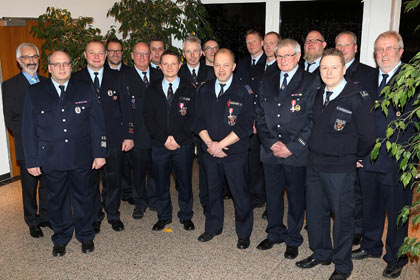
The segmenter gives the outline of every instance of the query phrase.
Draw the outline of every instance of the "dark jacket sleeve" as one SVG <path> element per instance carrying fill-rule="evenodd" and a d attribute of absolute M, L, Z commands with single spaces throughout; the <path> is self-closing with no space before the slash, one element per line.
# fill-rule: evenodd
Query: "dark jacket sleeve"
<path fill-rule="evenodd" d="M 13 133 L 16 133 L 21 134 L 20 128 L 21 130 L 21 114 L 20 114 L 15 94 L 16 87 L 12 84 L 16 80 L 10 80 L 3 83 L 2 86 L 3 110 L 6 126 L 11 129 Z"/>
<path fill-rule="evenodd" d="M 232 131 L 241 139 L 250 136 L 252 132 L 253 120 L 254 122 L 253 113 L 254 112 L 253 105 L 254 95 L 252 94 L 248 94 L 248 93 L 245 88 L 243 88 L 244 94 L 245 95 L 244 102 L 243 106 L 244 106 L 239 115 L 237 120 L 237 124 L 234 126 Z"/>
<path fill-rule="evenodd" d="M 125 77 L 121 72 L 120 79 L 121 86 L 120 84 L 121 91 L 120 94 L 120 108 L 122 115 L 123 120 L 123 124 L 125 128 L 126 133 L 124 139 L 134 139 L 133 133 L 134 133 L 133 127 L 132 110 L 130 104 L 130 100 L 128 88 L 128 85 L 125 79 Z"/>
<path fill-rule="evenodd" d="M 89 87 L 89 93 L 90 103 L 92 104 L 90 114 L 90 123 L 91 137 L 93 157 L 96 158 L 106 158 L 106 133 L 104 116 L 101 104 L 99 102 L 94 91 L 93 87 Z"/>
<path fill-rule="evenodd" d="M 196 96 L 194 102 L 195 111 L 192 125 L 192 129 L 194 133 L 194 134 L 199 135 L 200 132 L 204 130 L 208 130 L 205 124 L 205 97 L 207 93 L 206 90 L 208 87 L 207 85 L 203 85 L 197 89 Z"/>
<path fill-rule="evenodd" d="M 159 125 L 157 121 L 157 116 L 155 115 L 155 111 L 153 103 L 154 103 L 153 96 L 155 94 L 153 86 L 146 89 L 145 98 L 145 104 L 148 104 L 148 106 L 144 106 L 144 121 L 147 128 L 150 134 L 151 138 L 164 143 L 161 144 L 164 144 L 168 136 L 165 131 L 159 128 Z"/>
<path fill-rule="evenodd" d="M 357 155 L 359 159 L 363 159 L 367 155 L 369 154 L 374 145 L 376 140 L 375 123 L 375 114 L 371 110 L 373 104 L 372 100 L 367 96 L 364 101 L 360 105 L 355 116 L 355 125 L 357 129 L 358 135 L 358 142 Z"/>
<path fill-rule="evenodd" d="M 30 95 L 31 88 L 28 88 L 26 94 L 22 122 L 22 131 L 24 151 L 26 163 L 26 168 L 30 168 L 39 167 L 40 163 L 38 155 L 38 147 L 37 134 L 35 124 L 33 111 L 32 106 L 31 93 Z"/>

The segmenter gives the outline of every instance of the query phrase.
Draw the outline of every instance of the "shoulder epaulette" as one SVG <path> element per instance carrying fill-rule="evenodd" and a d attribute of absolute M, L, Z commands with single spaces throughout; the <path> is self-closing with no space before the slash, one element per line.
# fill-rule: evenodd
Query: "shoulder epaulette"
<path fill-rule="evenodd" d="M 367 91 L 360 91 L 360 95 L 364 98 L 369 97 L 369 95 Z"/>

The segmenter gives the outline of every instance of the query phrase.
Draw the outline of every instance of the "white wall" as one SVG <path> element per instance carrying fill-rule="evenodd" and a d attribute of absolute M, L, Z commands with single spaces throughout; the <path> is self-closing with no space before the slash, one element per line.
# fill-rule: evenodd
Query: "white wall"
<path fill-rule="evenodd" d="M 3 107 L 2 102 L 2 98 L 0 98 L 0 151 L 0 176 L 11 172 L 10 165 L 10 160 L 8 147 L 8 143 L 7 132 L 4 120 L 4 116 L 2 110 Z M 2 82 L 1 65 L 1 60 L 0 63 L 0 83 Z M 0 97 L 2 96 L 2 89 L 0 85 Z"/>
<path fill-rule="evenodd" d="M 38 18 L 39 15 L 43 14 L 48 6 L 53 6 L 56 8 L 66 9 L 70 11 L 73 17 L 86 16 L 94 18 L 94 27 L 101 28 L 102 34 L 106 34 L 112 24 L 118 26 L 115 22 L 113 17 L 107 18 L 106 15 L 108 11 L 117 0 L 41 0 L 0 0 L 0 17 Z"/>

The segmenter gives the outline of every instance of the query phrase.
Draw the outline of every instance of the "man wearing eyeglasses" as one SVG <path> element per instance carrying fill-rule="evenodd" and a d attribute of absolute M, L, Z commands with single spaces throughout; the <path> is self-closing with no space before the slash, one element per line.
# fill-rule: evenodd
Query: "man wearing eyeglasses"
<path fill-rule="evenodd" d="M 122 62 L 123 56 L 123 48 L 122 43 L 119 39 L 113 38 L 107 40 L 105 47 L 106 48 L 107 60 L 104 66 L 113 70 L 122 71 L 124 72 L 129 67 Z"/>
<path fill-rule="evenodd" d="M 111 70 L 104 67 L 106 56 L 105 47 L 101 41 L 93 40 L 86 45 L 84 56 L 87 62 L 87 67 L 73 74 L 73 77 L 90 83 L 95 90 L 97 97 L 101 104 L 104 112 L 105 118 L 107 138 L 107 163 L 104 167 L 102 172 L 97 171 L 92 183 L 95 190 L 95 205 L 97 212 L 94 223 L 95 232 L 99 234 L 101 222 L 104 217 L 99 189 L 100 173 L 102 173 L 103 191 L 102 196 L 104 203 L 104 208 L 107 214 L 108 223 L 111 224 L 114 231 L 123 231 L 124 225 L 120 219 L 121 187 L 122 157 L 124 152 L 131 150 L 134 146 L 133 137 L 134 130 L 132 120 L 132 112 L 127 91 L 127 86 L 122 73 L 118 71 Z"/>
<path fill-rule="evenodd" d="M 306 167 L 308 154 L 307 142 L 311 132 L 312 124 L 312 107 L 317 88 L 320 84 L 319 79 L 316 75 L 306 72 L 298 63 L 301 56 L 301 49 L 299 43 L 291 39 L 284 39 L 277 44 L 275 51 L 277 63 L 279 70 L 273 70 L 263 77 L 256 110 L 256 125 L 262 146 L 261 151 L 261 160 L 263 164 L 266 190 L 268 224 L 267 229 L 268 237 L 258 245 L 256 249 L 265 250 L 271 249 L 273 245 L 285 242 L 287 247 L 283 257 L 294 260 L 298 255 L 298 247 L 303 243 L 303 238 L 300 233 L 304 220 Z M 283 198 L 286 185 L 287 187 L 288 209 L 287 228 L 283 223 L 284 203 Z"/>
<path fill-rule="evenodd" d="M 397 217 L 403 206 L 412 204 L 412 191 L 410 187 L 404 188 L 400 180 L 399 164 L 386 149 L 382 144 L 377 160 L 372 164 L 369 154 L 360 165 L 359 175 L 362 195 L 363 229 L 361 247 L 352 253 L 352 259 L 378 258 L 382 256 L 383 245 L 382 238 L 386 212 L 388 216 L 388 227 L 386 243 L 386 253 L 383 258 L 387 264 L 382 275 L 387 278 L 396 278 L 400 276 L 403 267 L 408 261 L 406 254 L 398 258 L 398 251 L 408 233 L 408 222 L 404 224 L 397 224 Z M 377 102 L 384 98 L 379 95 L 385 86 L 391 86 L 396 82 L 394 78 L 401 69 L 401 59 L 404 49 L 403 40 L 400 34 L 392 30 L 379 35 L 375 42 L 375 57 L 378 67 L 375 80 L 377 88 L 377 92 L 372 92 L 372 98 Z M 376 138 L 384 138 L 388 124 L 402 118 L 402 114 L 412 111 L 412 103 L 405 105 L 404 110 L 400 107 L 388 106 L 388 117 L 379 108 L 375 110 L 376 128 Z M 416 131 L 413 125 L 408 125 L 406 129 L 399 132 L 392 140 L 404 146 Z"/>
<path fill-rule="evenodd" d="M 45 78 L 37 74 L 39 63 L 39 51 L 37 47 L 30 43 L 21 43 L 16 50 L 16 59 L 19 65 L 22 69 L 20 73 L 6 81 L 2 84 L 3 110 L 6 126 L 13 132 L 15 148 L 15 153 L 20 169 L 24 215 L 24 219 L 29 228 L 30 235 L 35 238 L 43 237 L 43 233 L 40 227 L 51 227 L 48 214 L 48 204 L 47 187 L 43 176 L 37 177 L 32 176 L 27 172 L 22 141 L 21 125 L 25 93 L 28 87 L 41 81 L 45 80 Z M 37 192 L 39 204 L 37 203 Z"/>
<path fill-rule="evenodd" d="M 324 37 L 319 31 L 313 30 L 308 33 L 305 39 L 304 44 L 304 49 L 305 55 L 304 53 L 303 61 L 301 61 L 301 65 L 304 67 L 305 71 L 319 75 L 319 66 L 323 50 L 324 50 L 327 44 L 325 41 Z"/>
<path fill-rule="evenodd" d="M 99 169 L 105 164 L 106 148 L 105 125 L 103 111 L 91 84 L 71 78 L 71 69 L 70 56 L 62 51 L 54 51 L 48 58 L 48 69 L 51 74 L 51 78 L 28 88 L 26 95 L 22 124 L 23 143 L 25 152 L 26 166 L 29 173 L 34 176 L 44 176 L 48 186 L 49 212 L 54 233 L 52 239 L 54 244 L 52 252 L 53 256 L 62 256 L 66 254 L 66 245 L 71 241 L 74 229 L 77 240 L 82 243 L 81 249 L 83 253 L 89 253 L 95 249 L 93 241 L 95 234 L 92 224 L 94 217 L 94 195 L 91 183 L 91 178 L 93 171 Z"/>
<path fill-rule="evenodd" d="M 150 172 L 151 158 L 151 141 L 148 129 L 146 128 L 144 120 L 144 107 L 151 104 L 145 104 L 145 97 L 146 89 L 153 83 L 162 77 L 162 72 L 150 66 L 149 65 L 151 52 L 149 46 L 144 42 L 139 42 L 134 47 L 131 53 L 131 57 L 135 65 L 123 73 L 127 80 L 135 130 L 134 131 L 134 141 L 135 145 L 133 149 L 128 153 L 130 162 L 134 170 L 133 175 L 134 182 L 133 187 L 133 197 L 135 208 L 132 215 L 134 219 L 142 219 L 147 207 L 153 208 L 156 207 L 157 194 L 154 187 L 154 181 L 149 175 L 146 182 L 146 174 L 149 169 Z"/>
<path fill-rule="evenodd" d="M 214 40 L 212 40 L 210 39 L 205 42 L 203 46 L 203 55 L 205 58 L 205 64 L 211 67 L 213 67 L 214 63 L 214 56 L 217 51 L 218 51 L 219 47 L 218 43 Z"/>

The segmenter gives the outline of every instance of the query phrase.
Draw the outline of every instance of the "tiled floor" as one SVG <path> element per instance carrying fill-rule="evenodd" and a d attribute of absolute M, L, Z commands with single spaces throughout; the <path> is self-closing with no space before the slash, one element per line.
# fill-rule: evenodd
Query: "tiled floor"
<path fill-rule="evenodd" d="M 312 269 L 304 270 L 296 267 L 295 262 L 283 258 L 285 247 L 283 243 L 267 251 L 260 251 L 255 248 L 258 243 L 265 238 L 266 221 L 261 219 L 262 209 L 255 209 L 255 219 L 250 248 L 242 251 L 236 248 L 236 236 L 234 230 L 233 210 L 232 201 L 225 201 L 225 225 L 223 233 L 207 243 L 202 243 L 196 240 L 204 228 L 204 219 L 198 199 L 198 189 L 195 189 L 195 215 L 193 219 L 196 225 L 196 231 L 186 232 L 175 217 L 168 227 L 172 232 L 154 232 L 150 229 L 157 219 L 155 212 L 147 211 L 143 219 L 134 221 L 131 217 L 133 206 L 124 202 L 121 206 L 121 217 L 127 228 L 122 232 L 114 232 L 109 224 L 103 221 L 101 232 L 95 239 L 96 250 L 89 254 L 82 254 L 79 242 L 74 237 L 67 247 L 67 254 L 63 257 L 53 257 L 51 253 L 52 245 L 50 238 L 53 232 L 49 229 L 43 229 L 45 237 L 37 239 L 30 237 L 27 227 L 23 220 L 20 181 L 0 187 L 0 279 L 124 279 L 278 279 L 327 279 L 333 271 L 333 266 L 318 266 Z M 354 261 L 354 269 L 350 279 L 380 279 L 386 263 L 381 259 L 369 259 L 362 261 Z M 420 264 L 411 263 L 404 268 L 400 279 L 420 279 Z M 300 247 L 299 260 L 311 254 L 307 239 L 307 232 L 302 230 L 306 242 Z M 195 165 L 193 185 L 197 186 L 197 169 Z M 177 193 L 172 191 L 174 201 Z"/>

